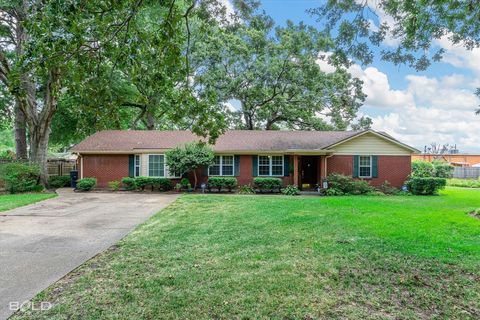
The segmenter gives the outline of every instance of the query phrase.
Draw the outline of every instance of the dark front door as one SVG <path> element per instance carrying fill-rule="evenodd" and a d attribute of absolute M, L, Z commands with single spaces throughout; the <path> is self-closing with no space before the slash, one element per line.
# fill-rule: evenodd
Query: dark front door
<path fill-rule="evenodd" d="M 318 156 L 302 156 L 301 161 L 301 180 L 302 188 L 314 188 L 317 183 L 318 173 Z"/>

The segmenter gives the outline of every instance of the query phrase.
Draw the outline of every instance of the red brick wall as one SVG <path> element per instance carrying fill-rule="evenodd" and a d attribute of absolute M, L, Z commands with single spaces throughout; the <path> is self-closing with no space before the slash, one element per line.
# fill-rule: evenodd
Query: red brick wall
<path fill-rule="evenodd" d="M 379 186 L 385 181 L 389 181 L 394 186 L 398 188 L 402 186 L 410 173 L 411 173 L 411 156 L 378 156 L 378 178 L 366 179 L 374 186 Z M 342 155 L 337 155 L 327 159 L 327 166 L 328 174 L 333 173 L 338 173 L 351 176 L 353 173 L 353 155 L 344 156 Z"/>
<path fill-rule="evenodd" d="M 129 159 L 128 155 L 83 155 L 83 169 L 83 178 L 93 177 L 97 179 L 97 187 L 107 187 L 109 181 L 118 180 L 120 181 L 123 177 L 127 177 L 129 173 L 128 170 Z"/>
<path fill-rule="evenodd" d="M 253 177 L 253 164 L 252 155 L 241 155 L 240 158 L 239 173 L 239 177 L 237 175 L 238 185 L 244 185 L 253 184 L 253 179 L 256 177 Z M 204 169 L 198 169 L 197 173 L 200 178 L 200 182 L 207 182 L 208 176 L 204 175 Z M 286 185 L 293 184 L 293 178 L 291 173 L 288 177 L 279 177 L 283 180 L 283 184 Z M 293 157 L 290 158 L 290 163 L 293 163 Z M 188 177 L 192 180 L 193 182 L 192 177 Z"/>

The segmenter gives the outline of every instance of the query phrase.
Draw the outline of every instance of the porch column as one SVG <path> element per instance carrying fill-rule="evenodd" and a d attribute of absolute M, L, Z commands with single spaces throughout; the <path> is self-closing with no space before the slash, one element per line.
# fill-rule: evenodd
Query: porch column
<path fill-rule="evenodd" d="M 319 156 L 320 158 L 319 164 L 320 180 L 319 182 L 321 183 L 324 178 L 326 178 L 325 165 L 325 156 Z"/>
<path fill-rule="evenodd" d="M 299 186 L 299 182 L 298 165 L 299 167 L 298 159 L 298 155 L 293 155 L 294 160 L 293 163 L 294 170 L 293 171 L 293 184 L 297 186 L 297 187 Z"/>

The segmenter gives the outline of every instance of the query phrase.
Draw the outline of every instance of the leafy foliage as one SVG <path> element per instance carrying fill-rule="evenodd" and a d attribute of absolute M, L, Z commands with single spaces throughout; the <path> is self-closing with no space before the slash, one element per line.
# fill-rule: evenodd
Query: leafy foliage
<path fill-rule="evenodd" d="M 208 180 L 208 188 L 209 190 L 213 189 L 217 189 L 219 192 L 223 189 L 227 189 L 230 193 L 237 186 L 238 182 L 237 183 L 237 178 L 233 177 L 209 177 Z"/>
<path fill-rule="evenodd" d="M 123 177 L 121 181 L 123 186 L 124 186 L 126 190 L 132 191 L 137 189 L 136 180 L 135 178 L 131 177 Z"/>
<path fill-rule="evenodd" d="M 85 178 L 77 181 L 77 189 L 83 191 L 90 191 L 95 187 L 97 183 L 97 179 L 95 178 Z"/>
<path fill-rule="evenodd" d="M 323 72 L 317 62 L 324 52 L 331 50 L 333 43 L 327 35 L 302 23 L 297 25 L 288 21 L 285 27 L 275 27 L 273 19 L 257 9 L 258 3 L 250 1 L 239 1 L 235 16 L 228 27 L 218 28 L 204 41 L 197 44 L 198 50 L 192 53 L 194 63 L 202 66 L 195 75 L 195 82 L 203 95 L 216 95 L 224 104 L 236 99 L 240 105 L 240 110 L 231 112 L 238 127 L 251 130 L 256 129 L 277 129 L 281 128 L 326 130 L 327 129 L 345 129 L 356 116 L 359 108 L 365 97 L 361 90 L 362 84 L 358 79 L 353 79 L 344 68 L 339 68 L 331 73 Z M 372 123 L 364 118 L 359 126 L 368 126 Z M 329 117 L 331 124 L 324 121 L 322 116 Z"/>
<path fill-rule="evenodd" d="M 455 179 L 447 179 L 447 186 L 461 187 L 472 188 L 480 188 L 480 178 L 478 179 L 457 179 L 453 178 Z"/>
<path fill-rule="evenodd" d="M 427 177 L 412 177 L 406 183 L 409 190 L 412 194 L 419 195 L 433 195 L 437 193 L 437 192 L 445 187 L 447 182 L 445 178 Z"/>
<path fill-rule="evenodd" d="M 418 160 L 412 161 L 412 172 L 411 177 L 430 177 L 449 178 L 452 176 L 454 168 L 449 163 L 442 161 L 436 161 L 430 162 Z"/>
<path fill-rule="evenodd" d="M 281 189 L 281 192 L 286 195 L 293 196 L 297 195 L 299 194 L 299 190 L 297 186 L 293 185 L 289 185 L 284 188 Z"/>
<path fill-rule="evenodd" d="M 120 181 L 116 180 L 108 182 L 108 187 L 113 191 L 118 191 L 120 187 Z"/>
<path fill-rule="evenodd" d="M 50 176 L 48 179 L 48 186 L 51 188 L 55 189 L 65 187 L 70 187 L 71 183 L 71 179 L 70 176 L 64 175 L 66 176 Z"/>
<path fill-rule="evenodd" d="M 43 187 L 39 184 L 40 178 L 40 169 L 37 165 L 33 165 L 28 163 L 16 162 L 12 163 L 1 165 L 0 172 L 0 179 L 4 181 L 6 190 L 11 193 L 17 193 L 37 191 L 42 191 Z"/>
<path fill-rule="evenodd" d="M 364 63 L 371 63 L 374 57 L 371 44 L 379 46 L 383 41 L 388 40 L 392 43 L 399 43 L 391 49 L 381 49 L 381 57 L 396 64 L 406 64 L 419 70 L 424 70 L 430 65 L 431 61 L 439 61 L 445 51 L 440 49 L 428 55 L 429 51 L 434 47 L 436 40 L 447 38 L 454 44 L 458 44 L 469 50 L 480 47 L 480 25 L 477 20 L 480 13 L 480 6 L 470 1 L 449 0 L 445 1 L 414 1 L 382 0 L 374 2 L 370 1 L 341 0 L 337 1 L 328 1 L 319 8 L 311 10 L 327 27 L 327 32 L 336 34 L 335 41 L 336 50 L 332 60 L 336 62 L 348 63 L 348 56 Z M 392 22 L 384 22 L 378 28 L 372 25 L 379 12 L 383 15 L 390 17 Z"/>
<path fill-rule="evenodd" d="M 350 194 L 352 195 L 367 194 L 373 192 L 374 188 L 366 180 L 356 180 L 349 176 L 333 173 L 335 174 L 330 174 L 327 178 L 328 184 L 327 195 L 346 195 Z"/>
<path fill-rule="evenodd" d="M 207 167 L 214 163 L 214 154 L 211 148 L 204 143 L 200 142 L 187 143 L 182 147 L 176 147 L 166 152 L 166 162 L 167 166 L 171 172 L 177 172 L 184 173 L 193 172 L 195 180 L 194 187 L 196 189 L 197 180 L 196 169 L 202 167 Z"/>
<path fill-rule="evenodd" d="M 278 178 L 261 177 L 257 177 L 253 179 L 254 187 L 258 189 L 259 189 L 260 192 L 272 192 L 276 191 L 280 192 L 280 191 L 282 187 L 282 179 Z"/>
<path fill-rule="evenodd" d="M 250 185 L 242 185 L 238 187 L 238 193 L 241 194 L 253 194 L 255 193 L 255 189 Z"/>

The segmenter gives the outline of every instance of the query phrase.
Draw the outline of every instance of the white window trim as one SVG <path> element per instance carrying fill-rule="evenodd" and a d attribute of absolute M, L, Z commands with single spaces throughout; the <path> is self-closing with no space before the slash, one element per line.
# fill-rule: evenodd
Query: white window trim
<path fill-rule="evenodd" d="M 135 154 L 134 157 L 134 177 L 142 176 L 141 175 L 142 171 L 141 170 L 142 158 L 140 154 Z M 138 156 L 138 167 L 136 162 L 137 158 Z M 137 166 L 138 168 L 138 172 L 139 174 L 137 176 Z"/>
<path fill-rule="evenodd" d="M 359 155 L 358 162 L 358 177 L 361 178 L 372 178 L 373 163 L 372 162 L 372 156 Z M 363 176 L 362 177 L 360 168 L 362 168 L 363 167 L 369 167 L 370 169 L 370 175 L 368 176 Z M 369 157 L 370 161 L 369 160 L 370 164 L 369 166 L 363 165 L 361 165 L 361 158 L 363 157 Z"/>
<path fill-rule="evenodd" d="M 219 168 L 220 166 L 219 175 L 211 175 L 210 172 L 210 168 L 211 166 L 208 167 L 208 176 L 235 176 L 235 156 L 233 155 L 226 154 L 224 155 L 214 155 L 217 156 L 221 159 L 220 160 Z M 232 174 L 226 175 L 223 174 L 223 157 L 225 156 L 232 157 Z"/>
<path fill-rule="evenodd" d="M 284 155 L 257 155 L 257 172 L 258 176 L 262 176 L 266 177 L 270 176 L 275 177 L 283 177 L 284 175 Z M 282 174 L 280 175 L 273 175 L 272 172 L 272 168 L 273 156 L 280 156 L 282 160 Z M 265 156 L 269 158 L 269 174 L 267 175 L 260 174 L 260 159 L 258 158 Z"/>
<path fill-rule="evenodd" d="M 147 167 L 147 175 L 148 177 L 159 178 L 165 178 L 166 169 L 166 165 L 165 156 L 164 154 L 148 154 L 147 157 L 148 166 Z M 164 162 L 164 175 L 162 176 L 150 176 L 150 156 L 163 156 Z"/>

